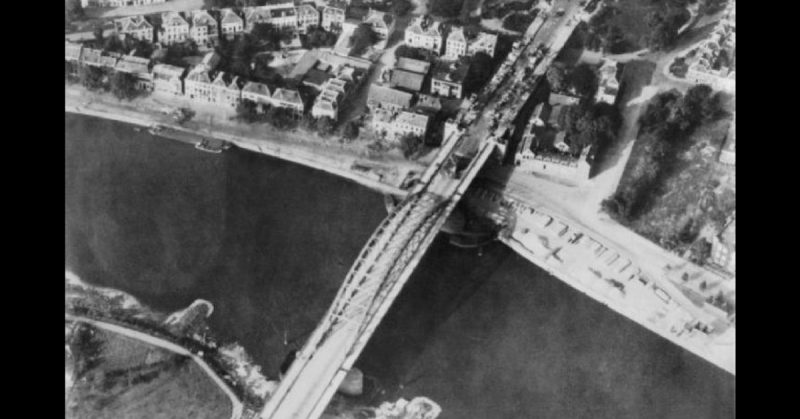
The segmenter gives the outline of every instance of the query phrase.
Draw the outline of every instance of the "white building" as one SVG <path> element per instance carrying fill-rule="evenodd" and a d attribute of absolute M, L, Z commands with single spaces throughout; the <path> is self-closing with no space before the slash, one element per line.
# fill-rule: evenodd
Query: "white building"
<path fill-rule="evenodd" d="M 206 10 L 194 10 L 191 14 L 192 25 L 190 31 L 190 37 L 200 46 L 210 45 L 217 42 L 219 35 L 219 31 L 218 24 L 215 18 L 210 15 Z"/>
<path fill-rule="evenodd" d="M 490 57 L 494 58 L 497 41 L 497 35 L 484 32 L 479 32 L 474 39 L 468 41 L 467 54 L 471 56 L 479 52 L 485 53 Z"/>
<path fill-rule="evenodd" d="M 179 96 L 183 96 L 183 76 L 185 72 L 185 68 L 164 64 L 156 64 L 152 70 L 154 82 L 154 91 L 168 95 Z"/>
<path fill-rule="evenodd" d="M 297 29 L 298 24 L 297 11 L 293 5 L 292 7 L 275 8 L 270 10 L 270 19 L 269 23 L 279 28 L 284 28 Z"/>
<path fill-rule="evenodd" d="M 215 104 L 217 100 L 216 88 L 214 87 L 208 71 L 204 65 L 198 65 L 187 75 L 184 82 L 185 92 L 185 96 L 194 102 Z"/>
<path fill-rule="evenodd" d="M 387 39 L 394 29 L 395 25 L 395 20 L 392 14 L 379 11 L 370 8 L 368 12 L 364 18 L 363 22 L 371 26 L 374 32 L 377 33 L 380 39 Z"/>
<path fill-rule="evenodd" d="M 145 16 L 138 15 L 136 16 L 131 16 L 115 20 L 115 28 L 118 33 L 121 34 L 127 35 L 140 40 L 145 40 L 149 42 L 153 42 L 154 34 L 154 26 L 143 17 Z"/>
<path fill-rule="evenodd" d="M 219 12 L 221 13 L 220 23 L 221 35 L 228 40 L 234 39 L 236 35 L 244 31 L 244 19 L 231 9 L 223 9 Z"/>
<path fill-rule="evenodd" d="M 217 75 L 213 83 L 217 96 L 216 102 L 218 105 L 230 108 L 235 109 L 241 101 L 242 93 L 242 84 L 238 76 L 235 76 L 221 71 Z"/>
<path fill-rule="evenodd" d="M 301 33 L 305 33 L 309 27 L 314 26 L 320 26 L 320 13 L 312 5 L 308 4 L 302 4 L 297 7 L 297 28 Z"/>
<path fill-rule="evenodd" d="M 337 7 L 329 6 L 325 6 L 322 11 L 321 24 L 322 28 L 328 31 L 341 31 L 346 18 L 346 14 L 345 10 Z"/>
<path fill-rule="evenodd" d="M 404 135 L 409 134 L 421 137 L 426 135 L 429 120 L 428 116 L 406 111 L 396 111 L 384 109 L 380 109 L 373 112 L 372 126 L 373 130 L 391 140 L 395 140 Z"/>
<path fill-rule="evenodd" d="M 118 60 L 115 67 L 115 71 L 132 75 L 135 79 L 135 89 L 142 91 L 153 91 L 154 87 L 153 76 L 150 70 L 150 60 L 146 58 L 129 55 L 125 55 Z"/>
<path fill-rule="evenodd" d="M 617 62 L 606 58 L 599 70 L 599 76 L 598 90 L 595 99 L 596 102 L 604 102 L 612 105 L 615 103 L 617 95 L 619 91 L 619 82 L 617 78 Z"/>
<path fill-rule="evenodd" d="M 262 110 L 272 105 L 272 95 L 267 85 L 258 82 L 248 81 L 241 90 L 241 99 L 250 101 L 257 104 Z"/>
<path fill-rule="evenodd" d="M 411 21 L 404 34 L 404 43 L 412 47 L 427 49 L 437 54 L 441 54 L 442 42 L 443 41 L 439 22 L 433 20 L 427 16 L 418 16 Z"/>
<path fill-rule="evenodd" d="M 162 21 L 161 28 L 159 32 L 159 42 L 163 44 L 168 45 L 185 41 L 189 36 L 190 25 L 179 13 L 170 11 L 162 14 L 161 17 Z"/>
<path fill-rule="evenodd" d="M 269 23 L 271 19 L 271 15 L 270 10 L 264 7 L 245 7 L 244 12 L 245 30 L 248 32 L 252 31 L 254 26 L 257 24 L 265 23 Z"/>
<path fill-rule="evenodd" d="M 459 26 L 453 26 L 451 29 L 447 37 L 445 48 L 445 58 L 450 59 L 456 59 L 462 56 L 467 56 L 467 41 L 463 31 L 463 28 Z"/>
<path fill-rule="evenodd" d="M 294 111 L 296 114 L 301 115 L 304 111 L 304 104 L 298 91 L 293 89 L 277 88 L 272 95 L 273 106 L 289 109 Z"/>

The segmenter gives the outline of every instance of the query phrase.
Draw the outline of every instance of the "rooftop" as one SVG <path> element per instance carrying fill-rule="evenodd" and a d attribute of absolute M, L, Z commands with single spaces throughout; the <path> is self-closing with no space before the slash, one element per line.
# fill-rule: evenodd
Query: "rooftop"
<path fill-rule="evenodd" d="M 407 31 L 414 34 L 428 36 L 441 36 L 440 27 L 440 22 L 435 21 L 428 16 L 418 16 L 413 19 L 406 30 Z"/>
<path fill-rule="evenodd" d="M 469 70 L 469 62 L 464 60 L 450 63 L 446 62 L 439 62 L 434 69 L 434 78 L 440 80 L 457 83 L 463 82 Z"/>
<path fill-rule="evenodd" d="M 162 13 L 161 17 L 162 23 L 162 27 L 173 26 L 177 26 L 184 25 L 188 26 L 189 24 L 178 12 L 172 11 Z"/>
<path fill-rule="evenodd" d="M 183 74 L 185 70 L 184 68 L 166 64 L 156 64 L 152 70 L 154 75 L 158 77 L 167 78 L 173 78 L 177 77 L 180 78 Z"/>
<path fill-rule="evenodd" d="M 221 21 L 220 19 L 221 24 L 228 24 L 243 23 L 242 17 L 240 16 L 230 8 L 221 9 Z"/>
<path fill-rule="evenodd" d="M 398 87 L 415 92 L 419 92 L 422 88 L 424 78 L 423 74 L 408 71 L 401 69 L 394 69 L 391 76 L 390 85 L 392 87 Z"/>
<path fill-rule="evenodd" d="M 298 104 L 302 105 L 303 103 L 299 93 L 297 90 L 281 88 L 277 88 L 271 97 L 274 99 L 283 102 L 289 103 Z"/>
<path fill-rule="evenodd" d="M 116 66 L 116 70 L 128 73 L 149 73 L 149 68 L 150 60 L 146 58 L 139 57 L 128 55 L 124 55 L 118 62 Z"/>
<path fill-rule="evenodd" d="M 395 65 L 395 68 L 409 71 L 423 74 L 427 74 L 430 68 L 430 63 L 425 61 L 413 59 L 405 57 L 399 57 Z"/>
<path fill-rule="evenodd" d="M 248 81 L 242 89 L 243 94 L 244 92 L 251 93 L 271 97 L 271 93 L 267 85 L 257 82 L 252 81 Z"/>
<path fill-rule="evenodd" d="M 400 107 L 409 107 L 413 96 L 412 94 L 375 84 L 371 84 L 368 94 L 368 102 L 388 103 Z"/>
<path fill-rule="evenodd" d="M 428 120 L 428 116 L 411 112 L 403 111 L 397 116 L 395 123 L 401 124 L 408 125 L 424 129 L 427 128 Z"/>
<path fill-rule="evenodd" d="M 217 24 L 216 20 L 205 10 L 195 10 L 191 12 L 192 20 L 192 26 L 216 26 Z"/>

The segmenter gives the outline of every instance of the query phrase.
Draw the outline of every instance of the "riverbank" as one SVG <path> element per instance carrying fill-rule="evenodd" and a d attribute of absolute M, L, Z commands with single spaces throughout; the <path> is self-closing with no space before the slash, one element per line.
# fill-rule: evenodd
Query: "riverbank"
<path fill-rule="evenodd" d="M 117 121 L 147 128 L 158 128 L 158 136 L 196 144 L 206 137 L 229 142 L 237 147 L 326 172 L 350 180 L 377 192 L 403 197 L 409 192 L 402 187 L 407 180 L 426 168 L 422 163 L 363 155 L 352 149 L 321 144 L 300 138 L 304 134 L 295 131 L 275 132 L 270 135 L 243 135 L 248 127 L 253 134 L 256 130 L 244 124 L 237 130 L 232 124 L 210 118 L 208 122 L 196 118 L 181 125 L 177 124 L 167 112 L 158 112 L 158 98 L 126 102 L 119 101 L 109 95 L 90 92 L 78 86 L 67 85 L 65 91 L 65 112 L 85 115 Z"/>

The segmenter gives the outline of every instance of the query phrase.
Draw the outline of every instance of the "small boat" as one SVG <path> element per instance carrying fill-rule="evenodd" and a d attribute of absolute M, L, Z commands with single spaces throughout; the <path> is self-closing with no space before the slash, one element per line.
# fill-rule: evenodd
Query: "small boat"
<path fill-rule="evenodd" d="M 195 148 L 199 150 L 208 152 L 218 154 L 230 148 L 231 144 L 225 141 L 214 139 L 202 139 L 201 141 L 195 144 Z"/>

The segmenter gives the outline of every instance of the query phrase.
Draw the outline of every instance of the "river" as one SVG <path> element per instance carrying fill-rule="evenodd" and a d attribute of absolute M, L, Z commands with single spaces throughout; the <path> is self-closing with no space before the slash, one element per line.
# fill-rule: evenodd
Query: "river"
<path fill-rule="evenodd" d="M 327 308 L 359 250 L 386 213 L 382 196 L 357 185 L 315 170 L 236 149 L 218 155 L 200 152 L 189 145 L 156 137 L 123 124 L 69 114 L 65 118 L 65 266 L 86 281 L 127 291 L 149 306 L 166 311 L 183 307 L 198 297 L 210 300 L 216 307 L 210 325 L 222 339 L 240 342 L 273 378 L 287 351 L 300 345 Z M 443 406 L 442 418 L 734 418 L 734 377 L 576 291 L 498 243 L 481 251 L 454 248 L 442 236 L 438 237 L 357 362 L 376 398 L 428 396 Z"/>

